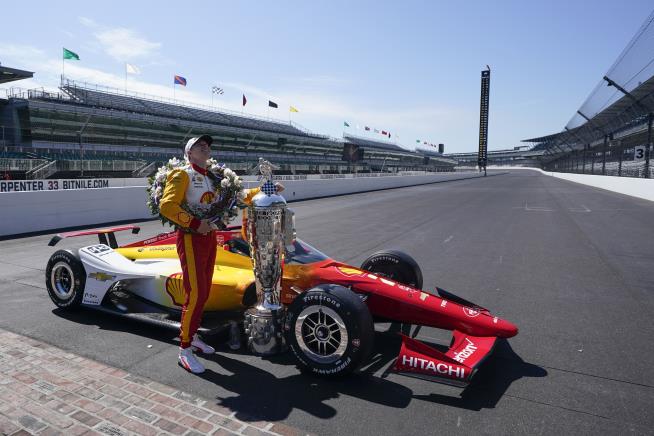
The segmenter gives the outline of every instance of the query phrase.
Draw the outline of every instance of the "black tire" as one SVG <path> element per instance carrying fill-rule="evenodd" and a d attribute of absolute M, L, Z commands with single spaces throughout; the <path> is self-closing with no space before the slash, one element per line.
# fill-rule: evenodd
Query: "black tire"
<path fill-rule="evenodd" d="M 54 304 L 61 308 L 73 309 L 79 307 L 82 302 L 85 286 L 85 281 L 86 275 L 85 270 L 79 258 L 69 251 L 59 250 L 54 253 L 50 258 L 47 264 L 45 275 L 46 286 L 50 297 Z"/>
<path fill-rule="evenodd" d="M 286 342 L 298 360 L 298 366 L 303 370 L 319 376 L 335 377 L 351 373 L 360 367 L 368 358 L 372 350 L 374 338 L 374 327 L 371 315 L 366 305 L 354 292 L 342 286 L 328 284 L 315 287 L 297 296 L 288 308 L 285 326 Z"/>
<path fill-rule="evenodd" d="M 398 282 L 416 289 L 422 290 L 423 284 L 423 278 L 421 270 L 416 261 L 410 256 L 403 252 L 395 250 L 384 250 L 373 254 L 366 259 L 361 265 L 361 269 L 386 277 Z"/>

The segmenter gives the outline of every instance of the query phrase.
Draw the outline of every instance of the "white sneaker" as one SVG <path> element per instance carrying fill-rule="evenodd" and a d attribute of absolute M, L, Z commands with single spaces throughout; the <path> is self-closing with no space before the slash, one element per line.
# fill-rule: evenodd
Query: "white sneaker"
<path fill-rule="evenodd" d="M 183 349 L 180 348 L 178 359 L 178 364 L 185 369 L 190 372 L 194 374 L 199 374 L 204 372 L 205 370 L 204 366 L 199 362 L 193 353 L 191 347 Z"/>
<path fill-rule="evenodd" d="M 241 348 L 241 335 L 238 323 L 234 322 L 231 322 L 228 346 L 232 350 L 237 350 Z"/>
<path fill-rule="evenodd" d="M 212 347 L 201 340 L 197 333 L 192 337 L 191 347 L 192 347 L 199 350 L 204 354 L 214 354 L 216 349 Z"/>

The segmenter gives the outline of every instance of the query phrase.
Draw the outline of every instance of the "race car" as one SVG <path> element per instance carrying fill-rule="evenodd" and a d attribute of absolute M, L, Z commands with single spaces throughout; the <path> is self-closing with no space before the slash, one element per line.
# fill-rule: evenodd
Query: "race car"
<path fill-rule="evenodd" d="M 335 376 L 355 371 L 367 361 L 373 348 L 374 322 L 393 322 L 403 326 L 415 326 L 410 336 L 410 328 L 401 329 L 402 341 L 398 356 L 391 370 L 401 374 L 462 387 L 468 385 L 482 362 L 491 352 L 498 338 L 510 338 L 519 332 L 515 325 L 492 314 L 486 309 L 439 288 L 433 290 L 423 289 L 421 269 L 407 253 L 391 250 L 373 253 L 358 268 L 333 260 L 306 242 L 296 238 L 286 248 L 281 286 L 281 301 L 286 309 L 284 328 L 287 343 L 301 369 L 320 375 Z M 124 226 L 57 234 L 50 242 L 51 247 L 64 238 L 97 234 L 100 243 L 73 250 L 58 250 L 49 258 L 45 276 L 48 293 L 53 302 L 60 308 L 86 307 L 179 329 L 181 307 L 184 299 L 181 268 L 176 249 L 174 232 L 164 233 L 135 243 L 119 246 L 114 233 L 130 230 L 138 234 L 139 226 Z M 210 295 L 204 310 L 201 333 L 215 332 L 236 321 L 242 323 L 244 310 L 256 303 L 255 280 L 247 242 L 243 239 L 240 226 L 215 233 L 219 245 Z M 444 352 L 415 339 L 421 325 L 454 331 L 449 348 Z"/>

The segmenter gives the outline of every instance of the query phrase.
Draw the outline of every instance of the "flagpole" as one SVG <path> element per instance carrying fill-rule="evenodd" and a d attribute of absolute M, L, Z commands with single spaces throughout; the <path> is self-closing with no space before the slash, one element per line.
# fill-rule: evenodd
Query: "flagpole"
<path fill-rule="evenodd" d="M 126 94 L 127 78 L 127 64 L 125 61 L 125 92 Z"/>

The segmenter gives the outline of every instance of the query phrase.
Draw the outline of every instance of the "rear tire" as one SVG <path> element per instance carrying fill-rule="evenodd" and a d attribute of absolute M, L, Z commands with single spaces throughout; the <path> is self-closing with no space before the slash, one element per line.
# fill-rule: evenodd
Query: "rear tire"
<path fill-rule="evenodd" d="M 335 377 L 350 373 L 359 368 L 368 358 L 372 350 L 374 338 L 374 327 L 371 315 L 366 304 L 353 292 L 343 286 L 329 284 L 317 286 L 296 297 L 288 308 L 285 326 L 287 344 L 297 358 L 299 367 L 303 370 L 319 376 Z"/>
<path fill-rule="evenodd" d="M 85 270 L 79 258 L 69 251 L 59 250 L 54 253 L 50 258 L 47 264 L 45 275 L 46 286 L 49 295 L 54 304 L 61 308 L 71 309 L 79 307 L 82 302 L 85 286 L 85 281 L 86 275 Z"/>

